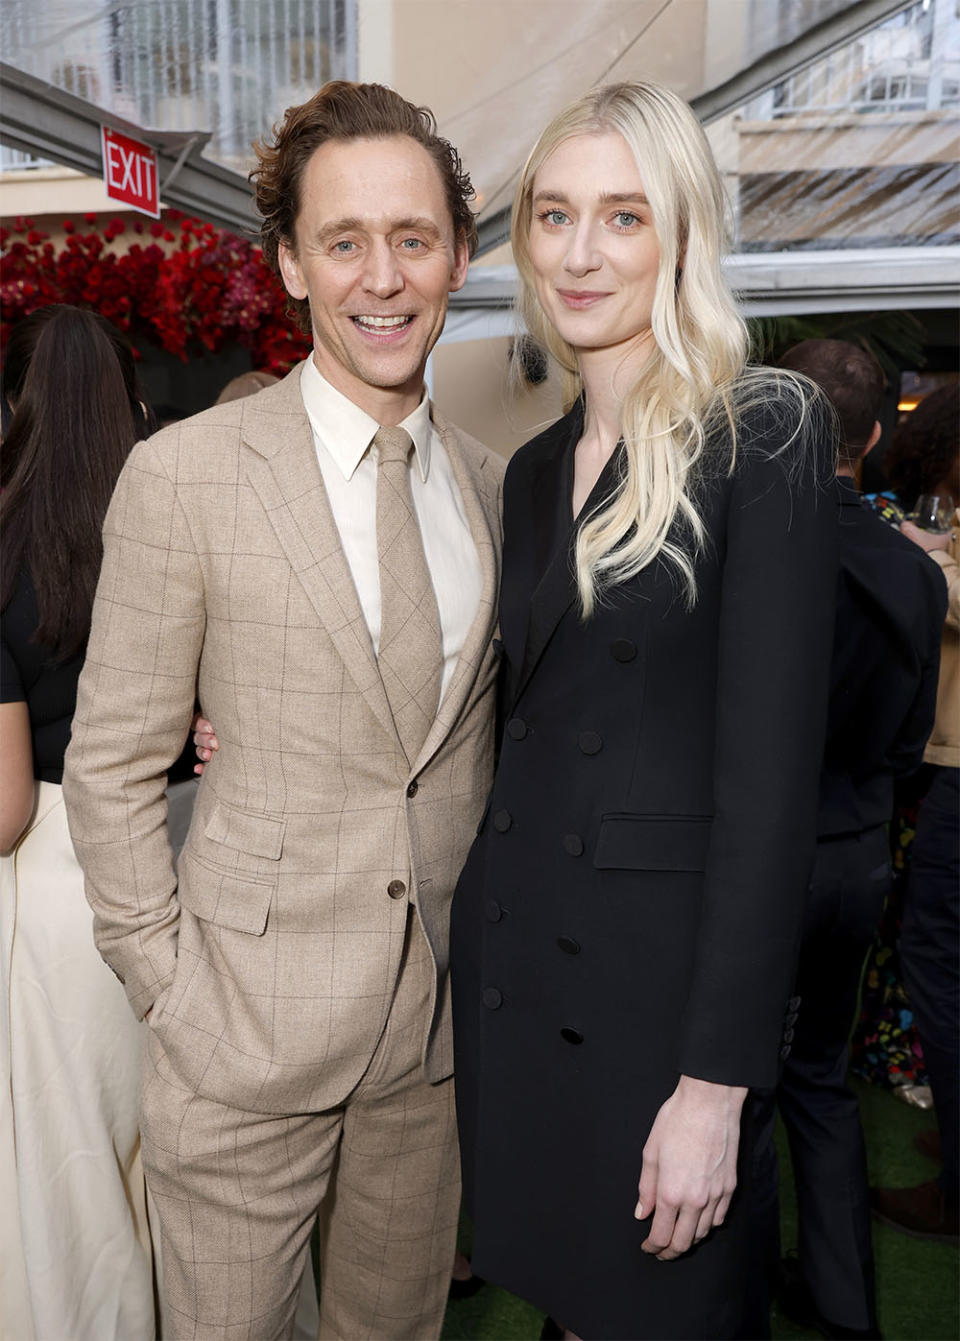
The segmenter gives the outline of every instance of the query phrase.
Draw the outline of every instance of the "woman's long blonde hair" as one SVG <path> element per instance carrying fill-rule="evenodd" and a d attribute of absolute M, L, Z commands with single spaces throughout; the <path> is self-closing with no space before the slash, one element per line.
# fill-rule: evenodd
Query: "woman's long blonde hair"
<path fill-rule="evenodd" d="M 583 521 L 576 542 L 575 559 L 582 614 L 588 618 L 604 589 L 629 579 L 661 554 L 679 572 L 691 606 L 696 597 L 695 562 L 704 544 L 704 527 L 692 489 L 694 467 L 702 455 L 709 430 L 726 421 L 730 429 L 730 466 L 736 449 L 735 394 L 753 379 L 747 373 L 748 334 L 720 268 L 726 241 L 724 190 L 707 140 L 690 107 L 670 90 L 652 83 L 619 83 L 595 89 L 557 115 L 543 132 L 525 164 L 512 211 L 512 244 L 521 282 L 518 299 L 519 316 L 529 332 L 557 360 L 565 375 L 566 402 L 570 405 L 582 389 L 575 352 L 548 322 L 535 294 L 529 248 L 535 173 L 559 143 L 575 135 L 619 132 L 634 155 L 652 211 L 661 255 L 650 322 L 656 347 L 624 399 L 621 422 L 625 467 L 615 494 Z"/>

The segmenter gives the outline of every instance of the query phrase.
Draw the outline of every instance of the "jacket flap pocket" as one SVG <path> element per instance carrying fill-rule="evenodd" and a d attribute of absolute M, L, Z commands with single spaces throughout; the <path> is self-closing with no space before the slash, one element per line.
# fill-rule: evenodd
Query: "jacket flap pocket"
<path fill-rule="evenodd" d="M 623 814 L 603 816 L 594 858 L 594 867 L 601 869 L 624 869 L 662 871 L 701 871 L 705 869 L 712 822 L 710 817 L 651 816 Z"/>
<path fill-rule="evenodd" d="M 265 881 L 221 871 L 186 848 L 181 854 L 178 869 L 178 895 L 180 904 L 203 921 L 256 936 L 265 932 L 272 894 L 276 887 L 276 880 Z"/>
<path fill-rule="evenodd" d="M 214 806 L 204 830 L 205 835 L 213 841 L 241 852 L 269 859 L 279 859 L 282 849 L 286 821 L 233 808 L 217 802 Z"/>

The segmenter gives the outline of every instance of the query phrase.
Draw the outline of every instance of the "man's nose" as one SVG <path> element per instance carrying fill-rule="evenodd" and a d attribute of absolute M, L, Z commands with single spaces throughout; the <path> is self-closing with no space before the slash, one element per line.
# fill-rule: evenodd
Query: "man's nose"
<path fill-rule="evenodd" d="M 365 289 L 379 297 L 388 297 L 403 288 L 403 274 L 397 257 L 393 248 L 386 239 L 375 239 L 368 250 L 363 279 Z"/>

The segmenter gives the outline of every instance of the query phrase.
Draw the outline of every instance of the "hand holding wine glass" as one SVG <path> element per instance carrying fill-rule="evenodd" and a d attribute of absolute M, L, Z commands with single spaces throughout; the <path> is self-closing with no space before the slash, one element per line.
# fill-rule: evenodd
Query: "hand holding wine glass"
<path fill-rule="evenodd" d="M 949 534 L 951 527 L 951 521 L 954 509 L 953 498 L 943 492 L 938 494 L 923 494 L 918 497 L 913 509 L 909 513 L 907 519 L 920 529 L 940 535 Z"/>

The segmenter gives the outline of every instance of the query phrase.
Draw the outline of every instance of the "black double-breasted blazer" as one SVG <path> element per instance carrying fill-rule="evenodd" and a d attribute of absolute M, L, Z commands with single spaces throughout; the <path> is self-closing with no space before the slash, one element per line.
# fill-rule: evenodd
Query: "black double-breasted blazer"
<path fill-rule="evenodd" d="M 644 1295 L 648 1331 L 635 1330 L 632 1273 L 650 1274 L 639 1244 L 648 1231 L 631 1220 L 642 1148 L 657 1110 L 683 1074 L 736 1085 L 772 1086 L 791 1013 L 790 995 L 800 916 L 814 848 L 818 773 L 822 756 L 836 579 L 838 505 L 830 440 L 817 413 L 787 447 L 791 421 L 783 404 L 759 405 L 742 416 L 733 473 L 726 437 L 709 441 L 695 488 L 706 531 L 693 608 L 675 571 L 662 559 L 608 593 L 589 621 L 580 615 L 573 573 L 573 451 L 583 429 L 581 405 L 519 451 L 507 468 L 501 606 L 505 708 L 500 762 L 489 805 L 454 898 L 452 952 L 457 1080 L 465 1185 L 476 1225 L 474 1268 L 542 1305 L 583 1336 L 728 1335 L 727 1323 L 690 1299 L 690 1263 L 653 1265 L 666 1294 L 702 1311 L 676 1332 Z M 583 514 L 614 487 L 622 457 L 617 451 L 602 474 Z"/>

